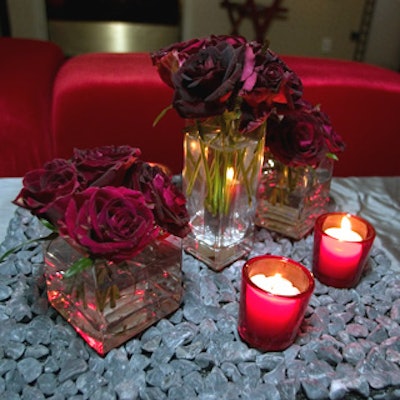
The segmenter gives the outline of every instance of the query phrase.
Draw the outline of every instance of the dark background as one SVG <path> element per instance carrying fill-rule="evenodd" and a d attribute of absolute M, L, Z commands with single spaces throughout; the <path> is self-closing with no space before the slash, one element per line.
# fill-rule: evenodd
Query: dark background
<path fill-rule="evenodd" d="M 179 0 L 47 0 L 46 5 L 48 18 L 53 20 L 86 21 L 120 21 L 150 23 L 168 24 L 175 25 L 178 23 L 180 18 L 179 5 Z"/>

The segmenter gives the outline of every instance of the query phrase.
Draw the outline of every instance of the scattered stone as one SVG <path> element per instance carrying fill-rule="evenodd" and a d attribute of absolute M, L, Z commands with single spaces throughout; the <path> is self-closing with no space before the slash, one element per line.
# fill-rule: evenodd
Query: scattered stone
<path fill-rule="evenodd" d="M 343 350 L 343 356 L 346 362 L 351 363 L 349 364 L 355 365 L 364 359 L 366 353 L 363 347 L 357 342 L 352 342 L 345 346 Z"/>
<path fill-rule="evenodd" d="M 0 301 L 2 301 L 6 300 L 10 298 L 13 291 L 12 288 L 2 283 L 0 283 Z"/>
<path fill-rule="evenodd" d="M 323 399 L 328 397 L 329 392 L 327 386 L 321 380 L 313 378 L 307 378 L 302 381 L 302 386 L 308 399 L 313 400 Z"/>
<path fill-rule="evenodd" d="M 0 399 L 101 400 L 134 399 L 141 400 L 195 398 L 202 400 L 220 399 L 239 400 L 278 400 L 362 398 L 375 400 L 400 398 L 400 280 L 390 268 L 390 260 L 382 250 L 374 248 L 366 272 L 357 288 L 337 289 L 318 283 L 306 312 L 306 319 L 294 344 L 280 352 L 261 352 L 242 342 L 237 331 L 242 266 L 245 260 L 239 260 L 219 273 L 215 273 L 187 254 L 183 254 L 184 296 L 181 307 L 171 316 L 162 320 L 125 344 L 101 358 L 47 302 L 43 274 L 43 253 L 40 243 L 33 243 L 7 258 L 0 267 Z M 260 228 L 256 233 L 257 241 L 250 256 L 268 253 L 280 254 L 293 258 L 311 267 L 312 235 L 294 243 Z M 11 223 L 6 241 L 0 245 L 0 253 L 30 238 L 37 237 L 44 228 L 25 210 L 18 209 Z"/>
<path fill-rule="evenodd" d="M 33 358 L 26 358 L 18 362 L 17 366 L 18 370 L 21 374 L 26 382 L 27 383 L 31 383 L 37 379 L 40 375 L 42 371 L 42 364 L 37 360 Z"/>

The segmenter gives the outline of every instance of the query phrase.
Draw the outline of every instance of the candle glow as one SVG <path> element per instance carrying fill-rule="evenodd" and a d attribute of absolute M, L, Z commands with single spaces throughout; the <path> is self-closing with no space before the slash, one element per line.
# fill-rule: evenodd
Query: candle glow
<path fill-rule="evenodd" d="M 269 351 L 281 350 L 289 346 L 296 338 L 298 330 L 303 319 L 306 308 L 314 287 L 314 281 L 310 272 L 303 266 L 287 258 L 267 255 L 256 257 L 248 261 L 243 268 L 238 330 L 242 338 L 250 344 L 258 348 Z"/>
<path fill-rule="evenodd" d="M 352 230 L 351 224 L 350 220 L 348 216 L 344 216 L 341 221 L 341 225 L 340 228 L 335 227 L 327 228 L 325 231 L 326 234 L 332 237 L 341 241 L 347 241 L 358 242 L 362 241 L 362 237 L 356 232 Z"/>
<path fill-rule="evenodd" d="M 233 167 L 228 167 L 226 171 L 226 179 L 228 183 L 232 183 L 234 179 L 235 171 Z"/>
<path fill-rule="evenodd" d="M 332 213 L 323 215 L 317 219 L 314 232 L 314 250 L 313 271 L 315 275 L 321 282 L 331 286 L 340 287 L 353 287 L 358 281 L 362 272 L 369 250 L 375 236 L 375 232 L 371 225 L 365 221 L 357 217 L 342 213 Z"/>
<path fill-rule="evenodd" d="M 258 274 L 254 275 L 250 278 L 253 283 L 260 288 L 272 294 L 290 296 L 296 295 L 300 293 L 299 289 L 292 284 L 292 282 L 285 278 L 283 278 L 281 274 L 277 273 L 277 274 L 268 277 L 263 274 Z"/>

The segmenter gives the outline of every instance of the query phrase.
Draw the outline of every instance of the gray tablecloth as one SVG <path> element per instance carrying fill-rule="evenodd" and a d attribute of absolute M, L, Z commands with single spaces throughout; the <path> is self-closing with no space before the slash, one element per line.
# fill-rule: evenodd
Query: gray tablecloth
<path fill-rule="evenodd" d="M 388 177 L 384 178 L 380 177 L 352 177 L 350 178 L 335 178 L 332 183 L 331 190 L 331 194 L 336 202 L 338 210 L 352 213 L 360 216 L 368 220 L 375 227 L 377 235 L 375 244 L 386 251 L 390 257 L 392 262 L 392 267 L 399 271 L 400 267 L 400 177 Z"/>

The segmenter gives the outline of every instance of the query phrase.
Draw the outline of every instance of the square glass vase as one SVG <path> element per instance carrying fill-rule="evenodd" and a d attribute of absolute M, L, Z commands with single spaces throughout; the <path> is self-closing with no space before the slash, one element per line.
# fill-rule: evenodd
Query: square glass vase
<path fill-rule="evenodd" d="M 296 240 L 301 239 L 313 230 L 316 220 L 320 215 L 333 209 L 334 205 L 329 195 L 333 169 L 333 160 L 326 158 L 316 167 L 308 166 L 299 166 L 295 167 L 286 165 L 275 159 L 270 152 L 266 150 L 257 197 L 256 225 L 281 234 Z"/>
<path fill-rule="evenodd" d="M 82 256 L 63 239 L 58 238 L 50 242 L 45 252 L 45 275 L 49 302 L 72 326 L 92 348 L 102 355 L 124 343 L 156 322 L 174 312 L 180 305 L 182 294 L 182 283 L 181 266 L 182 254 L 181 239 L 171 235 L 167 235 L 152 242 L 139 254 L 130 260 L 117 264 L 104 260 L 96 260 L 94 265 L 71 277 L 64 277 L 65 271 Z"/>
<path fill-rule="evenodd" d="M 264 125 L 246 135 L 239 134 L 234 120 L 230 126 L 231 130 L 223 129 L 218 118 L 210 119 L 197 124 L 186 132 L 184 140 L 184 154 L 183 187 L 187 202 L 187 207 L 190 218 L 191 231 L 183 240 L 183 249 L 205 263 L 214 271 L 220 271 L 238 259 L 248 254 L 252 247 L 254 237 L 256 202 L 256 195 L 260 177 L 263 157 L 264 143 Z"/>

